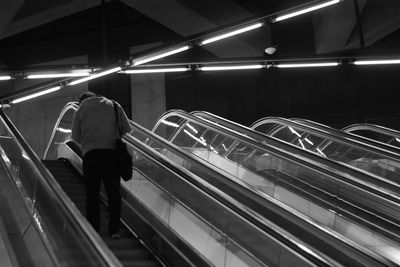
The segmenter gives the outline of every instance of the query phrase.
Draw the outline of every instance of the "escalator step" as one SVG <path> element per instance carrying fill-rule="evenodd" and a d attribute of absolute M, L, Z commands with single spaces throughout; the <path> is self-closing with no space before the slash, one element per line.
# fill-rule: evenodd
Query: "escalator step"
<path fill-rule="evenodd" d="M 110 248 L 117 249 L 129 247 L 134 248 L 139 248 L 141 245 L 139 240 L 138 239 L 130 238 L 123 238 L 119 239 L 105 239 L 105 242 Z"/>
<path fill-rule="evenodd" d="M 157 262 L 149 260 L 125 260 L 120 262 L 125 266 L 123 267 L 160 267 L 160 263 L 159 265 Z"/>
<path fill-rule="evenodd" d="M 129 259 L 138 260 L 148 260 L 149 258 L 149 254 L 147 251 L 140 249 L 128 249 L 124 248 L 122 249 L 116 249 L 114 253 L 119 258 L 127 260 Z"/>
<path fill-rule="evenodd" d="M 106 205 L 100 205 L 101 217 L 100 235 L 109 248 L 114 252 L 115 256 L 119 259 L 123 266 L 148 267 L 158 267 L 162 266 L 158 262 L 151 259 L 152 257 L 147 250 L 144 249 L 140 241 L 125 228 L 121 228 L 121 239 L 110 239 L 108 235 L 108 226 L 109 214 Z M 77 172 L 72 169 L 67 161 L 56 161 L 44 160 L 43 162 L 56 179 L 65 192 L 84 216 L 85 214 L 86 201 L 85 188 Z"/>

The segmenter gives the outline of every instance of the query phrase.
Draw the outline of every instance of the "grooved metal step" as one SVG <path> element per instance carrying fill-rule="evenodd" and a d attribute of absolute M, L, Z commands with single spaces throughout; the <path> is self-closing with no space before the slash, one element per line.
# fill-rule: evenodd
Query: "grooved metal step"
<path fill-rule="evenodd" d="M 150 267 L 158 267 L 163 266 L 158 262 L 157 262 L 151 254 L 145 249 L 141 243 L 128 229 L 124 228 L 121 229 L 121 239 L 110 239 L 108 235 L 108 220 L 109 218 L 106 206 L 102 202 L 100 207 L 101 213 L 101 220 L 100 235 L 105 243 L 120 261 L 123 266 Z M 85 217 L 85 202 L 86 198 L 85 193 L 85 187 L 81 177 L 70 165 L 67 161 L 61 160 L 43 160 L 44 164 L 53 175 L 68 196 Z"/>

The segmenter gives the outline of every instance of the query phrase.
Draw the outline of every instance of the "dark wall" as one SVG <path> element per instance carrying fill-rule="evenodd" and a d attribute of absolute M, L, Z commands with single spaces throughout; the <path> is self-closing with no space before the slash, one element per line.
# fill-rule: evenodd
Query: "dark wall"
<path fill-rule="evenodd" d="M 294 117 L 304 118 L 337 127 L 341 127 L 356 122 L 364 122 L 370 120 L 400 129 L 400 112 L 398 101 L 400 94 L 399 88 L 400 80 L 398 73 L 398 66 L 363 67 L 349 66 L 341 66 L 330 68 L 288 69 L 279 69 L 235 71 L 204 73 L 193 73 L 185 76 L 169 75 L 167 79 L 167 109 L 183 109 L 187 111 L 200 110 L 205 110 L 243 124 L 248 125 L 265 116 Z"/>
<path fill-rule="evenodd" d="M 400 84 L 399 65 L 359 66 L 344 64 L 338 67 L 297 69 L 277 69 L 273 68 L 260 70 L 230 71 L 207 73 L 194 73 L 182 75 L 168 74 L 166 86 L 167 109 L 205 110 L 245 125 L 249 125 L 264 116 L 299 117 L 308 119 L 340 128 L 349 124 L 363 122 L 375 123 L 400 130 L 400 110 L 398 102 L 400 95 Z M 297 58 L 313 56 L 314 50 L 311 22 L 311 17 L 297 18 L 293 23 L 283 23 L 272 27 L 273 41 L 279 45 L 277 53 L 271 58 Z M 372 45 L 325 56 L 333 58 L 348 57 L 379 57 L 388 59 L 399 58 L 400 52 L 400 29 L 386 36 Z"/>

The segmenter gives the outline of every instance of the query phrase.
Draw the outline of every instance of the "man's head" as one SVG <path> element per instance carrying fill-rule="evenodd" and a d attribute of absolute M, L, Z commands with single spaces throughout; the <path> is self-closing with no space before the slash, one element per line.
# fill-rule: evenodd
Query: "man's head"
<path fill-rule="evenodd" d="M 79 96 L 78 104 L 81 104 L 83 100 L 84 100 L 91 97 L 96 96 L 96 94 L 92 92 L 88 91 L 84 92 Z"/>

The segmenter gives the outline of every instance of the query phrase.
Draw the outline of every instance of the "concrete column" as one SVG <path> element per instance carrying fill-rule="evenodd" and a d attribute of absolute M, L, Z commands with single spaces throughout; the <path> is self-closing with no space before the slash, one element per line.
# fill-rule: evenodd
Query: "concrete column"
<path fill-rule="evenodd" d="M 152 129 L 160 115 L 162 115 L 166 110 L 165 85 L 165 74 L 136 74 L 131 76 L 132 120 L 147 128 L 148 129 Z"/>
<path fill-rule="evenodd" d="M 166 110 L 165 83 L 165 74 L 131 74 L 131 100 L 132 120 L 149 129 L 152 129 L 160 115 L 162 115 Z M 161 45 L 161 43 L 153 43 L 139 46 L 131 47 L 130 52 L 133 56 L 136 53 Z"/>

